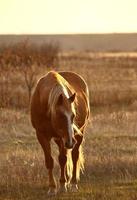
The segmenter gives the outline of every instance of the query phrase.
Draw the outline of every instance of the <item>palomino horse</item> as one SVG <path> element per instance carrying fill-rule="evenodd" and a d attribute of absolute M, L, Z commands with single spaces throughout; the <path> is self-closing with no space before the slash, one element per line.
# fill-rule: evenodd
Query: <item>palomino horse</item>
<path fill-rule="evenodd" d="M 48 194 L 53 195 L 57 193 L 56 183 L 53 174 L 54 161 L 51 155 L 51 149 L 50 142 L 53 137 L 59 148 L 59 162 L 61 171 L 60 184 L 60 191 L 67 191 L 67 184 L 71 182 L 71 188 L 77 190 L 78 188 L 77 184 L 80 174 L 80 170 L 83 169 L 83 161 L 81 143 L 82 143 L 84 130 L 87 120 L 89 116 L 89 94 L 87 85 L 82 77 L 75 73 L 71 72 L 58 72 L 51 71 L 46 75 L 41 78 L 38 82 L 35 90 L 31 100 L 31 118 L 32 124 L 36 131 L 37 138 L 43 149 L 45 157 L 45 163 L 48 170 L 49 182 L 49 187 Z"/>

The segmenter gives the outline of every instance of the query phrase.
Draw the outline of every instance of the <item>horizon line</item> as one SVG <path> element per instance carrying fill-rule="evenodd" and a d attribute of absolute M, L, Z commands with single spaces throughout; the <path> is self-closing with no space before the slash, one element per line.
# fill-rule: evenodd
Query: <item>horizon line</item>
<path fill-rule="evenodd" d="M 114 34 L 112 35 L 117 34 L 137 34 L 137 32 L 100 32 L 102 33 L 98 32 L 84 33 L 85 32 L 81 33 L 75 33 L 71 32 L 73 33 L 0 33 L 0 35 L 19 35 L 17 36 L 22 35 L 109 35 Z"/>

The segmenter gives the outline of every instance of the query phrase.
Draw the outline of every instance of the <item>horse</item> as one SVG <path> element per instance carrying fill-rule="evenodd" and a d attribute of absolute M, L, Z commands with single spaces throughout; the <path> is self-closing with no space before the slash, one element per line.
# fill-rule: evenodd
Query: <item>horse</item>
<path fill-rule="evenodd" d="M 47 72 L 47 74 L 40 78 L 36 85 L 34 92 L 31 98 L 31 104 L 30 108 L 32 126 L 35 128 L 37 138 L 44 152 L 45 162 L 46 167 L 48 171 L 49 184 L 48 195 L 55 195 L 58 191 L 56 182 L 53 174 L 54 162 L 51 153 L 51 139 L 53 139 L 57 145 L 59 149 L 59 154 L 58 159 L 61 173 L 60 178 L 60 184 L 59 191 L 67 191 L 68 187 L 71 186 L 70 188 L 74 191 L 78 191 L 78 182 L 80 178 L 80 171 L 84 169 L 84 160 L 82 148 L 82 143 L 84 134 L 84 130 L 89 118 L 90 111 L 89 100 L 89 94 L 88 87 L 85 81 L 81 76 L 76 73 L 67 71 L 62 71 L 58 72 L 54 71 Z"/>

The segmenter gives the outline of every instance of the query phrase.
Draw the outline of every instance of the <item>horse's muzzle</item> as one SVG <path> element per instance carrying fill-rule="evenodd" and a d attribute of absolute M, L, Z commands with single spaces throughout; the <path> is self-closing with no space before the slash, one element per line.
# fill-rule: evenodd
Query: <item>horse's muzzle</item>
<path fill-rule="evenodd" d="M 71 141 L 66 141 L 65 143 L 65 147 L 68 149 L 72 149 L 74 146 L 76 142 L 75 139 L 72 139 L 72 143 L 69 142 Z"/>

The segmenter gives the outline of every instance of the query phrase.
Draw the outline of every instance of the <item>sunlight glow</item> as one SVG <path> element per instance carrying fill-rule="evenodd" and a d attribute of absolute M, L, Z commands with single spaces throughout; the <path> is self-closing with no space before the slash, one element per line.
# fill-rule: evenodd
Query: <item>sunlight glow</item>
<path fill-rule="evenodd" d="M 0 23 L 1 25 L 0 30 L 0 34 L 5 33 L 23 34 L 27 33 L 44 34 L 71 33 L 99 33 L 122 32 L 137 32 L 137 14 L 136 10 L 137 6 L 137 1 L 135 0 L 86 0 L 0 0 Z"/>

